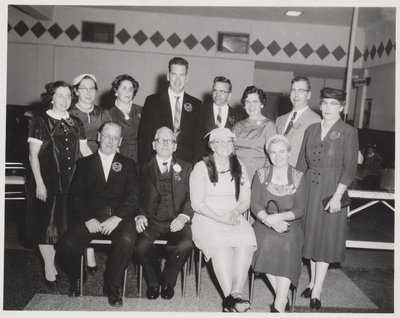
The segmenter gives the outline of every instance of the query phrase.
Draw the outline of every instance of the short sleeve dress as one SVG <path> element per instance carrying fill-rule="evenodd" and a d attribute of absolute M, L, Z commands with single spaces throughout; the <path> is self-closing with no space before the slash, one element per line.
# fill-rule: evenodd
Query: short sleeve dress
<path fill-rule="evenodd" d="M 119 151 L 122 155 L 132 159 L 136 162 L 138 162 L 138 130 L 141 111 L 142 107 L 133 103 L 129 114 L 129 118 L 125 118 L 124 114 L 118 107 L 114 106 L 108 111 L 112 119 L 123 127 L 122 136 L 122 142 Z"/>
<path fill-rule="evenodd" d="M 197 212 L 205 205 L 209 208 L 217 215 L 222 216 L 237 208 L 244 211 L 248 208 L 250 199 L 250 186 L 245 169 L 242 164 L 242 178 L 240 188 L 240 194 L 237 202 L 235 198 L 235 184 L 230 173 L 223 173 L 218 174 L 218 182 L 214 184 L 210 182 L 206 165 L 203 160 L 195 165 L 190 177 L 190 192 L 192 208 Z M 193 241 L 198 248 L 202 250 L 207 262 L 219 249 L 244 246 L 256 249 L 256 242 L 253 229 L 247 220 L 241 214 L 240 219 L 241 221 L 239 226 L 235 226 L 219 223 L 206 216 L 195 212 L 192 222 L 192 227 Z"/>
<path fill-rule="evenodd" d="M 266 140 L 277 132 L 274 122 L 266 117 L 262 120 L 254 120 L 247 118 L 237 123 L 233 126 L 232 130 L 237 137 L 235 141 L 236 151 L 237 158 L 246 165 L 249 181 L 252 182 L 256 170 L 264 166 L 267 160 L 267 156 L 264 149 Z"/>
<path fill-rule="evenodd" d="M 100 107 L 95 105 L 92 111 L 88 113 L 82 111 L 75 106 L 77 105 L 73 105 L 69 111 L 70 114 L 80 119 L 83 124 L 89 148 L 90 148 L 93 153 L 98 149 L 97 135 L 99 127 L 106 121 L 111 121 L 111 117 L 107 109 Z"/>
<path fill-rule="evenodd" d="M 28 142 L 35 142 L 42 145 L 38 154 L 41 174 L 47 190 L 47 200 L 44 202 L 36 198 L 36 187 L 35 178 L 32 177 L 28 190 L 27 213 L 27 220 L 26 224 L 27 236 L 32 242 L 39 244 L 55 244 L 67 228 L 68 222 L 66 203 L 69 187 L 75 168 L 75 163 L 80 153 L 79 141 L 86 139 L 83 125 L 79 119 L 71 115 L 64 119 L 53 117 L 49 111 L 45 114 L 34 118 L 30 125 Z"/>
<path fill-rule="evenodd" d="M 266 209 L 269 200 L 275 200 L 278 204 L 281 212 L 291 211 L 295 214 L 295 219 L 291 221 L 287 221 L 291 226 L 290 231 L 283 233 L 279 233 L 263 224 L 257 219 L 253 225 L 257 241 L 258 248 L 254 255 L 253 262 L 253 271 L 270 274 L 276 276 L 280 276 L 287 277 L 293 285 L 297 287 L 301 271 L 301 259 L 304 236 L 301 223 L 301 219 L 304 213 L 306 188 L 303 173 L 290 166 L 288 168 L 288 185 L 276 185 L 271 182 L 273 172 L 273 168 L 271 167 L 262 168 L 257 171 L 253 181 L 251 197 L 251 210 L 255 215 L 260 211 Z M 271 214 L 279 212 L 274 204 L 270 204 L 267 212 Z"/>
<path fill-rule="evenodd" d="M 336 213 L 331 214 L 324 210 L 322 200 L 334 194 L 339 183 L 349 186 L 355 177 L 356 172 L 359 146 L 357 130 L 349 125 L 338 119 L 329 130 L 323 140 L 321 140 L 321 123 L 312 124 L 306 130 L 297 165 L 298 169 L 305 172 L 307 187 L 307 197 L 306 212 L 303 218 L 305 237 L 303 252 L 303 257 L 306 258 L 329 263 L 342 262 L 344 258 L 347 229 L 347 207 Z"/>

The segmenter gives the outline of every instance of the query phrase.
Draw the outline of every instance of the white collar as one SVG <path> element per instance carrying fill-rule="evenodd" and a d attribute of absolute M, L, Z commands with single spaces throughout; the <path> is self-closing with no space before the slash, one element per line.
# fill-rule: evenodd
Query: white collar
<path fill-rule="evenodd" d="M 178 96 L 181 98 L 179 99 L 181 103 L 183 100 L 184 91 L 182 91 L 182 92 L 178 94 L 174 92 L 169 88 L 168 89 L 168 93 L 170 97 L 171 100 L 175 101 L 175 97 L 179 97 Z M 174 97 L 174 99 L 171 98 Z"/>
<path fill-rule="evenodd" d="M 167 160 L 166 161 L 162 159 L 157 155 L 156 156 L 156 160 L 159 167 L 161 167 L 164 162 L 167 162 L 167 166 L 170 167 L 172 159 L 172 156 Z"/>
<path fill-rule="evenodd" d="M 112 155 L 107 155 L 101 152 L 100 148 L 98 151 L 98 153 L 102 160 L 106 160 L 106 161 L 114 158 L 114 157 L 116 153 L 110 154 Z"/>
<path fill-rule="evenodd" d="M 51 109 L 48 109 L 46 112 L 47 115 L 57 120 L 66 119 L 70 117 L 70 115 L 67 111 L 65 115 L 63 115 L 63 116 L 55 112 Z"/>
<path fill-rule="evenodd" d="M 75 104 L 76 108 L 80 110 L 81 112 L 86 113 L 91 113 L 94 109 L 94 105 L 91 105 L 93 106 L 89 109 L 84 109 L 77 104 L 79 103 Z"/>
<path fill-rule="evenodd" d="M 308 104 L 307 106 L 304 107 L 297 111 L 295 110 L 293 108 L 291 114 L 292 112 L 292 114 L 296 111 L 297 115 L 296 117 L 299 118 L 305 110 L 309 108 Z"/>
<path fill-rule="evenodd" d="M 220 107 L 221 111 L 228 108 L 229 107 L 227 103 L 221 106 L 219 106 L 214 103 L 213 104 L 214 109 L 217 109 L 217 111 Z"/>

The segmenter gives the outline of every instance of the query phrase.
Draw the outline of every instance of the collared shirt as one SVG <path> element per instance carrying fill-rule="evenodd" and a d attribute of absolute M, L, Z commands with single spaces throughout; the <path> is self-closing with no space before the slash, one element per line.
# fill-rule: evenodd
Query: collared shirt
<path fill-rule="evenodd" d="M 160 171 L 163 172 L 163 166 L 164 168 L 163 162 L 167 162 L 167 166 L 168 172 L 170 171 L 171 162 L 172 160 L 172 156 L 167 160 L 165 160 L 161 159 L 157 154 L 156 156 L 156 160 Z"/>
<path fill-rule="evenodd" d="M 298 119 L 301 116 L 305 110 L 309 108 L 308 104 L 307 106 L 302 108 L 302 109 L 295 111 L 297 110 L 292 109 L 292 111 L 290 112 L 286 122 L 285 127 L 283 130 L 283 131 L 287 131 L 286 130 L 290 121 L 292 117 L 294 112 L 297 112 L 296 117 L 293 122 L 294 124 Z"/>
<path fill-rule="evenodd" d="M 216 123 L 219 110 L 220 107 L 221 109 L 221 127 L 225 127 L 226 122 L 227 120 L 229 109 L 228 103 L 222 106 L 219 106 L 214 103 L 213 103 L 214 121 Z"/>
<path fill-rule="evenodd" d="M 172 119 L 174 122 L 175 110 L 176 100 L 176 96 L 177 96 L 181 97 L 179 99 L 180 110 L 182 110 L 182 105 L 183 101 L 184 91 L 178 94 L 174 93 L 170 88 L 168 88 L 168 92 L 170 103 L 170 105 L 172 113 Z"/>
<path fill-rule="evenodd" d="M 99 151 L 98 151 L 102 164 L 102 166 L 104 174 L 106 181 L 107 181 L 111 167 L 115 154 L 115 153 L 111 155 L 106 155 L 101 152 L 99 148 Z"/>

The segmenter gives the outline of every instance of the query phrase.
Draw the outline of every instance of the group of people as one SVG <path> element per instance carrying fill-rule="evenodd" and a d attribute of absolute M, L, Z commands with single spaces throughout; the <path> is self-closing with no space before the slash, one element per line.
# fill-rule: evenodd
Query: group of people
<path fill-rule="evenodd" d="M 48 110 L 32 119 L 29 131 L 29 155 L 33 176 L 28 195 L 27 228 L 28 237 L 37 244 L 43 258 L 45 282 L 50 287 L 57 286 L 59 278 L 55 262 L 56 252 L 61 267 L 69 276 L 71 297 L 79 296 L 82 282 L 80 276 L 80 257 L 87 250 L 87 272 L 95 272 L 97 268 L 93 250 L 87 248 L 92 239 L 105 238 L 112 241 L 104 281 L 104 291 L 111 306 L 122 306 L 121 288 L 124 272 L 134 252 L 143 266 L 147 283 L 147 299 L 172 299 L 179 271 L 190 255 L 194 244 L 211 263 L 223 295 L 222 310 L 226 312 L 246 312 L 252 307 L 243 292 L 249 268 L 257 272 L 266 273 L 274 292 L 274 301 L 270 308 L 271 312 L 284 312 L 288 305 L 288 292 L 291 285 L 297 286 L 301 270 L 302 257 L 310 260 L 311 275 L 309 285 L 300 295 L 309 299 L 311 309 L 320 309 L 323 283 L 330 263 L 344 261 L 347 210 L 343 203 L 347 189 L 356 173 L 358 142 L 357 130 L 342 121 L 340 115 L 344 108 L 346 95 L 342 89 L 324 88 L 321 92 L 321 117 L 307 106 L 312 92 L 309 79 L 302 76 L 293 77 L 289 93 L 293 108 L 289 113 L 277 118 L 276 124 L 262 114 L 263 107 L 267 107 L 266 96 L 262 89 L 252 86 L 246 87 L 241 100 L 248 117 L 229 105 L 232 92 L 232 82 L 222 75 L 214 78 L 212 89 L 213 102 L 202 105 L 201 101 L 184 91 L 188 78 L 188 61 L 178 56 L 169 61 L 167 76 L 169 87 L 164 91 L 147 97 L 143 108 L 132 103 L 140 84 L 128 74 L 118 75 L 110 86 L 116 97 L 115 104 L 110 110 L 94 105 L 98 84 L 94 74 L 82 74 L 73 79 L 72 86 L 62 80 L 47 84 L 42 99 Z M 159 238 L 167 241 L 163 256 L 153 242 Z M 167 258 L 162 271 L 160 262 L 161 256 Z"/>

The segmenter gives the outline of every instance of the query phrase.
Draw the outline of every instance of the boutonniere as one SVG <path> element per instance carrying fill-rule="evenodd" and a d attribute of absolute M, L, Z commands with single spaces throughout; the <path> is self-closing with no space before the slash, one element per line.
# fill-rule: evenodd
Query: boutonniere
<path fill-rule="evenodd" d="M 181 181 L 181 174 L 182 170 L 181 166 L 177 163 L 175 163 L 172 167 L 173 171 L 173 175 L 175 180 L 177 181 Z"/>
<path fill-rule="evenodd" d="M 184 108 L 187 112 L 191 112 L 193 109 L 193 107 L 191 103 L 186 103 L 184 104 Z"/>
<path fill-rule="evenodd" d="M 334 139 L 332 140 L 337 139 L 340 137 L 341 133 L 339 132 L 334 131 L 334 133 L 333 131 L 330 135 L 330 139 Z"/>
<path fill-rule="evenodd" d="M 119 162 L 114 162 L 112 165 L 112 170 L 116 172 L 120 172 L 122 169 L 122 164 Z"/>
<path fill-rule="evenodd" d="M 228 123 L 229 121 L 230 125 L 234 125 L 235 123 L 235 118 L 233 116 L 229 116 L 228 119 Z"/>

